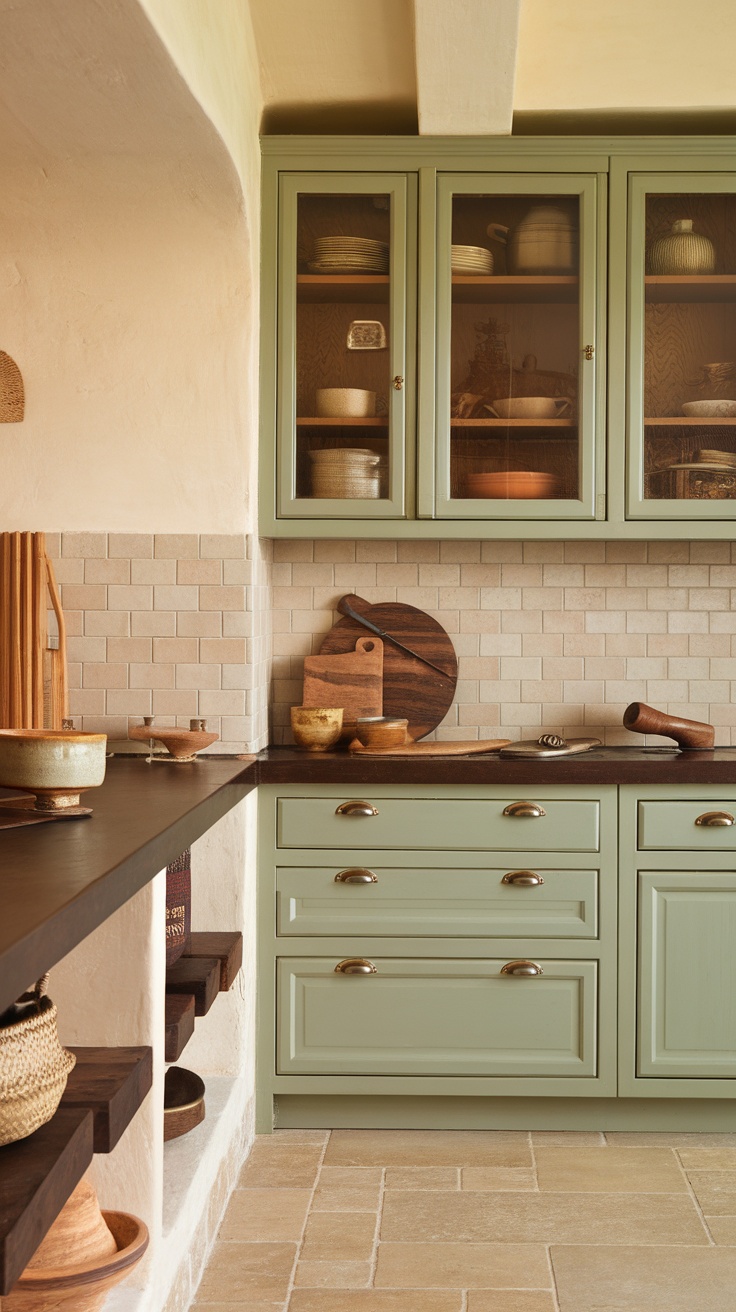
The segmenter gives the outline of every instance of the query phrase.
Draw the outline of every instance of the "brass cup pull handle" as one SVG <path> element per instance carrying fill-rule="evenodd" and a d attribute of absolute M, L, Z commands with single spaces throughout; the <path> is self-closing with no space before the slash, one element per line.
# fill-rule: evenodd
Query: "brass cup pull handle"
<path fill-rule="evenodd" d="M 339 884 L 374 884 L 378 882 L 378 878 L 375 873 L 365 868 L 349 868 L 336 874 L 334 881 Z"/>
<path fill-rule="evenodd" d="M 723 811 L 705 812 L 696 818 L 695 825 L 703 827 L 726 827 L 734 825 L 734 816 L 727 812 Z"/>
<path fill-rule="evenodd" d="M 378 809 L 371 804 L 360 800 L 350 800 L 339 805 L 334 813 L 338 816 L 352 816 L 371 817 L 379 814 Z"/>
<path fill-rule="evenodd" d="M 520 959 L 511 961 L 502 966 L 500 973 L 506 975 L 517 977 L 527 977 L 540 976 L 544 973 L 542 967 L 538 964 L 529 960 Z"/>
<path fill-rule="evenodd" d="M 542 885 L 544 881 L 543 877 L 535 872 L 527 870 L 520 870 L 505 874 L 501 881 L 502 884 L 525 887 L 532 887 Z"/>
<path fill-rule="evenodd" d="M 542 807 L 535 803 L 527 801 L 521 801 L 512 803 L 505 807 L 502 814 L 511 817 L 527 817 L 536 818 L 543 817 L 547 814 Z"/>
<path fill-rule="evenodd" d="M 347 975 L 365 975 L 377 973 L 377 969 L 374 963 L 367 959 L 361 958 L 344 959 L 335 966 L 335 973 L 339 973 Z"/>

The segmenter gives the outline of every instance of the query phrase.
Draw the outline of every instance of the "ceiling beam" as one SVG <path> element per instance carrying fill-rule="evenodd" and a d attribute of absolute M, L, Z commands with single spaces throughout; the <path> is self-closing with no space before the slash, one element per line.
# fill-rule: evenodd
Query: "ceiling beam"
<path fill-rule="evenodd" d="M 441 0 L 414 0 L 419 134 L 424 135 L 507 135 L 511 133 L 521 0 Z"/>

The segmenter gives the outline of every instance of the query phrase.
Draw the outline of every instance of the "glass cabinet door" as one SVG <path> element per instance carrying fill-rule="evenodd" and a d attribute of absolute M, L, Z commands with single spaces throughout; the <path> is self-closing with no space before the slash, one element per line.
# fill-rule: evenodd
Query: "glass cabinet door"
<path fill-rule="evenodd" d="M 597 176 L 482 175 L 439 178 L 438 242 L 437 415 L 436 514 L 441 517 L 506 520 L 596 518 L 596 459 L 600 460 L 604 424 L 597 422 L 602 398 L 596 394 L 596 366 L 604 353 L 597 291 L 599 214 Z"/>
<path fill-rule="evenodd" d="M 628 511 L 629 517 L 720 520 L 736 518 L 736 181 L 727 175 L 631 174 L 629 181 L 629 268 Z"/>
<path fill-rule="evenodd" d="M 278 514 L 284 516 L 354 520 L 405 515 L 407 397 L 413 397 L 412 380 L 407 376 L 407 178 L 403 175 L 311 175 L 286 175 L 281 179 L 279 294 L 279 365 L 277 426 Z"/>

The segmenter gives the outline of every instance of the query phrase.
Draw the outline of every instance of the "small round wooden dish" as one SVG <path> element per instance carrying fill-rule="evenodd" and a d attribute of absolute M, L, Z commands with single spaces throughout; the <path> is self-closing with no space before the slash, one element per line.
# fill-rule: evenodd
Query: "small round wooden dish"
<path fill-rule="evenodd" d="M 187 1133 L 205 1119 L 205 1084 L 199 1075 L 185 1068 L 173 1066 L 166 1071 L 164 1094 L 164 1138 L 165 1142 Z"/>

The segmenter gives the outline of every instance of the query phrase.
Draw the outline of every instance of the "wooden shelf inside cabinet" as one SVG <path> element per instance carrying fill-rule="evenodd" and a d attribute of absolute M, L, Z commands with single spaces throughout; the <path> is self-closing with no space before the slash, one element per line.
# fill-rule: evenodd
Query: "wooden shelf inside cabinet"
<path fill-rule="evenodd" d="M 520 304 L 549 303 L 576 303 L 579 295 L 579 281 L 577 276 L 550 275 L 528 276 L 498 275 L 481 276 L 453 274 L 452 279 L 453 301 L 458 302 Z"/>
<path fill-rule="evenodd" d="M 8 1294 L 91 1162 L 95 1151 L 110 1151 L 134 1115 L 151 1086 L 152 1053 L 150 1048 L 92 1049 L 76 1048 L 77 1065 L 71 1074 L 60 1106 L 53 1118 L 27 1138 L 0 1149 L 0 1295 Z"/>
<path fill-rule="evenodd" d="M 458 419 L 452 418 L 451 423 L 451 429 L 461 431 L 470 436 L 475 432 L 482 435 L 481 430 L 491 430 L 491 435 L 497 435 L 499 430 L 511 430 L 515 432 L 543 429 L 546 431 L 553 430 L 552 435 L 556 432 L 563 436 L 575 436 L 570 430 L 577 430 L 577 421 L 568 419 L 506 419 L 482 418 Z"/>
<path fill-rule="evenodd" d="M 299 301 L 323 303 L 389 303 L 390 283 L 389 275 L 332 274 L 297 274 L 297 293 Z"/>
<path fill-rule="evenodd" d="M 660 427 L 664 428 L 675 427 L 695 428 L 712 427 L 736 427 L 736 417 L 716 417 L 714 418 L 673 416 L 675 417 L 651 418 L 644 418 L 644 427 Z"/>
<path fill-rule="evenodd" d="M 736 274 L 712 275 L 646 275 L 645 280 L 645 300 L 651 303 L 680 303 L 731 302 L 736 301 Z"/>
<path fill-rule="evenodd" d="M 382 428 L 387 431 L 388 427 L 387 419 L 380 417 L 327 417 L 323 418 L 310 416 L 308 417 L 297 417 L 296 422 L 297 427 L 309 427 L 320 428 L 327 427 L 338 428 L 342 427 L 365 428 Z"/>

